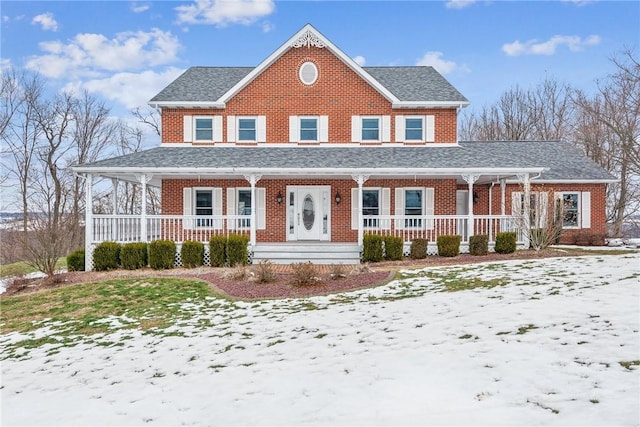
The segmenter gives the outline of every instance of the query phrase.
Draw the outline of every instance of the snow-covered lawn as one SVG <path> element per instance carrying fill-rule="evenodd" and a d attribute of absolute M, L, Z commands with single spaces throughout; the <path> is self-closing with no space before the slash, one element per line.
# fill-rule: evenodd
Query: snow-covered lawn
<path fill-rule="evenodd" d="M 250 302 L 231 302 L 212 298 L 203 303 L 183 305 L 193 317 L 161 335 L 127 330 L 88 339 L 74 347 L 58 347 L 48 344 L 2 361 L 2 425 L 399 425 L 457 424 L 474 425 L 640 425 L 640 365 L 640 322 L 640 254 L 493 263 L 408 272 L 408 277 L 375 289 L 309 299 Z M 475 279 L 476 289 L 443 293 L 443 283 L 456 277 Z M 0 335 L 0 349 L 4 352 L 22 337 L 15 333 Z M 55 325 L 29 334 L 35 336 L 55 335 Z"/>

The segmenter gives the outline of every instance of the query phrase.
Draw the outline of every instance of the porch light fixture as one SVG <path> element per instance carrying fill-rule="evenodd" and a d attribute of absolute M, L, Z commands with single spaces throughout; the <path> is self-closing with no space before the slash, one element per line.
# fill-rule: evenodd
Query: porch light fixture
<path fill-rule="evenodd" d="M 283 197 L 280 191 L 279 191 L 276 197 L 276 200 L 279 205 L 282 204 L 283 198 Z"/>
<path fill-rule="evenodd" d="M 477 203 L 479 201 L 479 197 L 480 198 L 478 193 L 477 192 L 473 192 L 473 203 Z"/>
<path fill-rule="evenodd" d="M 338 191 L 335 196 L 335 200 L 336 204 L 339 204 L 341 201 L 341 196 L 339 192 L 340 191 Z"/>

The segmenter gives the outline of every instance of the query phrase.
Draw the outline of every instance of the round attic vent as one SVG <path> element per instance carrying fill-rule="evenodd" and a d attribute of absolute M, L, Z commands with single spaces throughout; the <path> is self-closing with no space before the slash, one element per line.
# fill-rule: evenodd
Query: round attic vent
<path fill-rule="evenodd" d="M 318 70 L 316 66 L 313 62 L 305 62 L 300 66 L 299 73 L 299 77 L 302 82 L 306 85 L 311 85 L 316 82 L 318 75 Z"/>

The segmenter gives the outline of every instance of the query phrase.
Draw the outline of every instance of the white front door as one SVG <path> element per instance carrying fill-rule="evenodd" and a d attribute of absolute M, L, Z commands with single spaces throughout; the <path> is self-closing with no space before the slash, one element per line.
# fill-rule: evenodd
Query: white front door
<path fill-rule="evenodd" d="M 311 186 L 297 187 L 288 187 L 288 240 L 329 240 L 329 224 L 330 206 L 328 202 L 328 198 L 330 193 L 329 187 L 321 186 Z"/>

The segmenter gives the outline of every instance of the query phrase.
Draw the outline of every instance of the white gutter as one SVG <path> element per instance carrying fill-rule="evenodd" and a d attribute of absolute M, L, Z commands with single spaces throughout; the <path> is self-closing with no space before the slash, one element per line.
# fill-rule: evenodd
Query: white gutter
<path fill-rule="evenodd" d="M 150 102 L 147 104 L 153 108 L 160 108 L 164 107 L 167 108 L 206 108 L 223 109 L 226 107 L 226 103 L 215 101 L 207 102 L 197 101 L 164 101 L 160 102 L 156 102 L 152 103 Z"/>
<path fill-rule="evenodd" d="M 444 101 L 440 102 L 436 101 L 400 101 L 392 103 L 392 108 L 457 108 L 463 108 L 469 105 L 469 102 L 451 101 Z"/>

